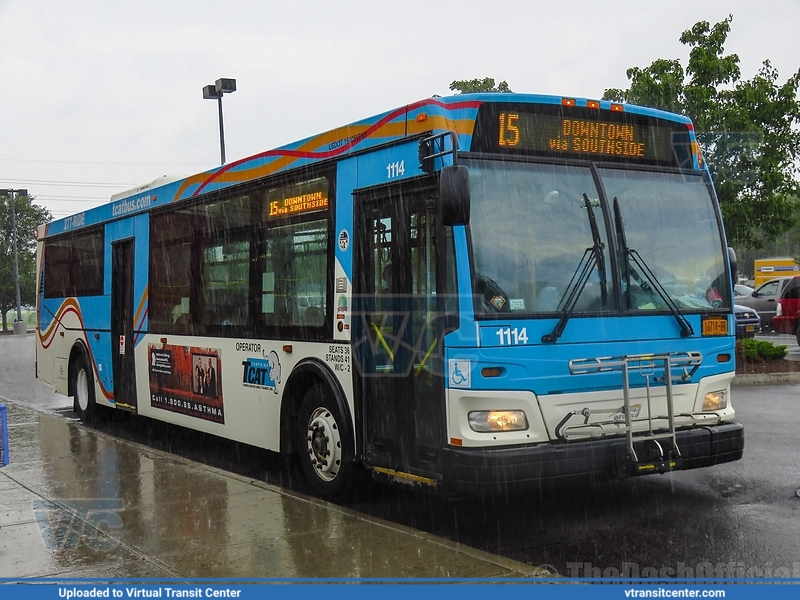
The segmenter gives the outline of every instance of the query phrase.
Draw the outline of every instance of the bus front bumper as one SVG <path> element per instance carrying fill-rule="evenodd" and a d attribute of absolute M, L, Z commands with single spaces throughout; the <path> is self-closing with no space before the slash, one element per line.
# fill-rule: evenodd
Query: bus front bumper
<path fill-rule="evenodd" d="M 570 483 L 597 481 L 670 470 L 684 470 L 715 465 L 741 459 L 744 446 L 744 429 L 741 423 L 727 423 L 714 426 L 700 427 L 676 432 L 680 456 L 669 456 L 667 461 L 655 461 L 652 442 L 638 442 L 633 445 L 640 462 L 654 464 L 656 468 L 632 470 L 628 455 L 626 439 L 622 437 L 610 439 L 485 449 L 460 448 L 450 447 L 444 450 L 445 486 L 455 491 L 506 491 L 535 487 L 547 482 Z M 662 439 L 662 446 L 669 446 L 667 442 Z"/>

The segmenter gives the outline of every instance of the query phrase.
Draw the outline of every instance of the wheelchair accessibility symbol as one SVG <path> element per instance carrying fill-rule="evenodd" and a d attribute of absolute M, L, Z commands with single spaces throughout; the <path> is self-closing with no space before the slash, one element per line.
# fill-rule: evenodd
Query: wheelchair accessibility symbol
<path fill-rule="evenodd" d="M 448 371 L 449 369 L 449 386 L 452 388 L 471 388 L 471 380 L 470 376 L 471 370 L 471 360 L 449 360 Z"/>

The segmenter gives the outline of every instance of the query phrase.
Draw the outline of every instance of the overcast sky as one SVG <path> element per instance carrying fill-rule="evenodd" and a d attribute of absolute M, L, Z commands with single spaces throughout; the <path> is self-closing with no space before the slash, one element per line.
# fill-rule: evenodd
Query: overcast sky
<path fill-rule="evenodd" d="M 187 175 L 219 165 L 217 102 L 202 99 L 202 87 L 222 77 L 236 78 L 238 90 L 223 99 L 228 162 L 436 94 L 447 96 L 452 80 L 488 77 L 507 81 L 513 91 L 599 98 L 607 87 L 627 87 L 626 68 L 646 65 L 659 58 L 680 59 L 685 67 L 689 49 L 678 42 L 680 33 L 702 19 L 715 24 L 732 12 L 734 19 L 725 52 L 740 54 L 743 78 L 752 78 L 764 59 L 770 59 L 784 81 L 800 67 L 800 4 L 797 0 L 645 1 L 426 0 L 384 1 L 261 0 L 0 0 L 0 175 L 0 188 L 24 187 L 58 218 L 106 202 L 110 195 L 162 175 Z"/>

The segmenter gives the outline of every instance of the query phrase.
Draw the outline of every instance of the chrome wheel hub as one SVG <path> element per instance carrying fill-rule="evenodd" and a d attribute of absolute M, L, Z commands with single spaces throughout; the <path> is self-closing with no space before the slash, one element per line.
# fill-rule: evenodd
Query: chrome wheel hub
<path fill-rule="evenodd" d="M 307 440 L 307 453 L 316 473 L 323 481 L 330 482 L 337 476 L 341 464 L 342 452 L 341 435 L 337 424 L 331 412 L 321 407 L 314 410 L 309 420 Z"/>

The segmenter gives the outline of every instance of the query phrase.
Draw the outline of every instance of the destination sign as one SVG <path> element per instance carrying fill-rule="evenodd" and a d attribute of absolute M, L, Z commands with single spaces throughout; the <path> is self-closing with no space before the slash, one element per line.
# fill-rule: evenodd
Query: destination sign
<path fill-rule="evenodd" d="M 472 151 L 487 152 L 519 152 L 600 160 L 618 160 L 669 165 L 691 166 L 691 152 L 687 125 L 663 119 L 580 107 L 565 107 L 549 105 L 518 105 L 491 105 L 482 107 L 476 125 Z"/>
<path fill-rule="evenodd" d="M 328 206 L 328 199 L 327 194 L 320 192 L 313 192 L 315 193 L 304 194 L 283 199 L 270 201 L 269 206 L 269 217 L 274 217 L 285 216 L 326 209 Z"/>
<path fill-rule="evenodd" d="M 556 153 L 617 156 L 631 158 L 646 158 L 658 160 L 669 158 L 672 152 L 671 130 L 653 126 L 616 123 L 597 120 L 573 119 L 554 116 L 523 113 L 501 112 L 498 116 L 498 146 L 532 150 L 541 150 Z"/>
<path fill-rule="evenodd" d="M 267 194 L 265 209 L 265 217 L 270 219 L 326 210 L 329 204 L 328 181 L 324 178 L 318 178 L 313 180 L 271 189 Z"/>

